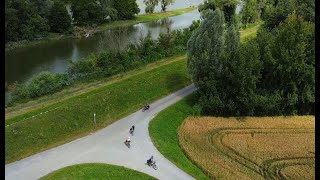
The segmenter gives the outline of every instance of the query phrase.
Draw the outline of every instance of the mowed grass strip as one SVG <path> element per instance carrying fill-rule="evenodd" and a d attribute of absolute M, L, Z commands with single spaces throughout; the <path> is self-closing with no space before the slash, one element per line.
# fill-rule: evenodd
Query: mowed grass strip
<path fill-rule="evenodd" d="M 315 155 L 315 133 L 314 135 L 315 120 L 314 116 L 293 116 L 291 117 L 252 117 L 238 118 L 204 117 L 189 117 L 181 126 L 179 132 L 179 141 L 181 146 L 189 158 L 205 171 L 210 174 L 211 178 L 220 179 L 281 179 L 287 177 L 314 177 L 315 168 L 304 168 L 304 171 L 293 172 L 291 166 L 300 165 L 314 167 Z M 283 173 L 280 172 L 284 169 Z"/>
<path fill-rule="evenodd" d="M 133 25 L 135 24 L 149 22 L 158 20 L 163 19 L 169 17 L 180 15 L 198 9 L 196 8 L 198 7 L 194 6 L 192 7 L 191 7 L 175 10 L 163 12 L 153 13 L 149 14 L 145 14 L 137 15 L 135 19 L 131 20 L 128 20 L 114 21 L 110 23 L 102 24 L 104 25 L 99 26 L 98 31 L 105 30 L 122 27 Z"/>
<path fill-rule="evenodd" d="M 15 122 L 10 125 L 5 127 L 5 162 L 9 163 L 48 149 L 65 143 L 90 133 L 104 127 L 141 108 L 145 103 L 149 103 L 186 86 L 191 84 L 191 80 L 187 72 L 186 59 L 182 59 L 172 63 L 164 65 L 146 72 L 128 78 L 71 98 L 61 102 L 24 114 L 15 117 L 7 120 L 9 125 L 11 121 Z M 93 123 L 93 113 L 96 113 L 96 118 L 97 124 Z M 51 109 L 51 112 L 43 113 Z M 57 107 L 61 107 L 54 110 L 53 109 Z"/>
<path fill-rule="evenodd" d="M 122 180 L 126 179 L 135 180 L 142 180 L 140 179 L 149 180 L 155 180 L 157 179 L 153 177 L 141 172 L 131 169 L 120 166 L 113 165 L 100 163 L 88 163 L 84 164 L 80 164 L 66 167 L 55 171 L 39 179 L 42 180 L 89 180 L 87 179 L 94 180 L 99 180 L 103 179 L 112 180 Z"/>
<path fill-rule="evenodd" d="M 184 120 L 186 118 L 190 115 L 192 115 L 192 107 L 196 99 L 195 94 L 191 94 L 177 103 L 169 107 L 161 112 L 150 122 L 149 127 L 149 134 L 155 147 L 168 159 L 172 162 L 178 167 L 198 180 L 209 179 L 209 177 L 204 174 L 201 170 L 188 159 L 179 146 L 178 129 L 181 124 Z"/>

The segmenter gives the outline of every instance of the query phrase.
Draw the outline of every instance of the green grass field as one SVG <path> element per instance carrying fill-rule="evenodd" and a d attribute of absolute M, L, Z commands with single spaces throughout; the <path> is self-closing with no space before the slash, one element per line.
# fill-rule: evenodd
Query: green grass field
<path fill-rule="evenodd" d="M 184 120 L 186 118 L 193 113 L 192 108 L 194 104 L 195 100 L 195 95 L 193 94 L 182 100 L 159 113 L 149 124 L 149 134 L 151 138 L 153 143 L 159 151 L 168 159 L 180 168 L 195 178 L 199 180 L 205 179 L 209 179 L 209 177 L 205 175 L 202 171 L 187 158 L 181 149 L 179 145 L 178 129 L 181 124 Z"/>
<path fill-rule="evenodd" d="M 240 30 L 240 35 L 242 39 L 242 43 L 243 42 L 251 38 L 252 38 L 256 37 L 257 31 L 263 23 L 263 21 L 258 21 L 258 22 L 251 24 L 248 25 L 246 29 L 242 30 Z"/>
<path fill-rule="evenodd" d="M 55 171 L 39 179 L 42 180 L 89 180 L 87 179 L 94 180 L 99 180 L 103 179 L 112 180 L 122 180 L 126 179 L 135 180 L 142 180 L 140 179 L 149 180 L 155 180 L 157 179 L 153 177 L 141 172 L 123 167 L 119 166 L 112 165 L 99 163 L 88 163 L 84 164 L 80 164 L 66 167 Z"/>
<path fill-rule="evenodd" d="M 56 103 L 22 114 L 6 120 L 5 137 L 6 146 L 5 147 L 5 162 L 8 163 L 65 143 L 85 135 L 102 128 L 131 113 L 139 109 L 146 103 L 151 102 L 190 84 L 191 80 L 187 72 L 186 63 L 186 59 L 182 58 L 179 60 L 153 69 L 148 71 L 110 84 Z M 93 121 L 93 113 L 96 113 L 97 124 L 95 125 Z"/>

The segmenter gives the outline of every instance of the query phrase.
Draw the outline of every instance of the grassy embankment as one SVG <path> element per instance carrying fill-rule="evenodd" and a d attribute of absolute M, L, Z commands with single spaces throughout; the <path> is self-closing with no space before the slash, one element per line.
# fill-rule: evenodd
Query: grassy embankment
<path fill-rule="evenodd" d="M 99 163 L 88 163 L 84 164 L 80 164 L 66 167 L 55 171 L 39 179 L 42 180 L 55 180 L 60 179 L 60 180 L 64 179 L 71 180 L 88 180 L 86 179 L 95 180 L 107 179 L 110 180 L 124 180 L 122 179 L 139 180 L 143 179 L 146 180 L 155 180 L 157 179 L 153 177 L 141 172 L 123 167 L 119 166 L 112 165 Z"/>
<path fill-rule="evenodd" d="M 315 179 L 315 120 L 314 116 L 293 116 L 291 117 L 244 117 L 240 120 L 235 118 L 207 117 L 188 118 L 180 127 L 179 134 L 179 141 L 182 148 L 189 158 L 193 161 L 214 179 L 311 179 Z"/>
<path fill-rule="evenodd" d="M 115 28 L 133 25 L 138 23 L 149 22 L 169 17 L 174 16 L 180 15 L 191 11 L 197 9 L 197 7 L 189 7 L 187 8 L 179 9 L 170 11 L 147 14 L 136 15 L 136 18 L 132 20 L 124 20 L 114 21 L 110 23 L 106 23 L 99 26 L 98 27 L 96 31 L 102 31 Z M 40 44 L 63 39 L 75 37 L 72 35 L 68 35 L 56 33 L 49 33 L 49 35 L 48 36 L 41 40 L 28 41 L 14 42 L 10 42 L 5 45 L 5 51 L 9 51 L 17 48 L 21 48 Z"/>
<path fill-rule="evenodd" d="M 193 96 L 187 98 L 158 114 L 158 115 L 155 119 L 151 121 L 149 128 L 149 132 L 152 140 L 154 144 L 161 153 L 172 162 L 180 168 L 192 176 L 197 179 L 210 179 L 202 171 L 187 158 L 181 149 L 179 145 L 178 134 L 178 129 L 181 124 L 185 118 L 192 114 L 192 106 L 194 105 Z M 256 33 L 262 22 L 261 22 L 248 26 L 245 31 L 240 32 L 241 39 L 242 43 L 246 38 L 254 37 Z"/>
<path fill-rule="evenodd" d="M 169 94 L 190 84 L 191 80 L 187 72 L 186 63 L 186 55 L 175 59 L 176 61 L 154 68 L 145 72 L 130 76 L 87 92 L 66 99 L 49 105 L 40 106 L 39 108 L 12 117 L 6 120 L 5 137 L 6 144 L 5 149 L 5 162 L 9 163 L 65 143 L 73 140 L 98 130 L 135 111 L 142 107 L 145 103 L 153 101 Z M 93 113 L 96 113 L 97 124 L 95 125 L 93 121 Z"/>
<path fill-rule="evenodd" d="M 178 129 L 182 122 L 190 115 L 192 115 L 192 107 L 195 101 L 195 96 L 196 95 L 192 94 L 166 109 L 161 112 L 150 122 L 149 127 L 149 134 L 155 147 L 168 159 L 172 162 L 178 167 L 198 180 L 203 180 L 210 178 L 204 174 L 199 168 L 190 161 L 180 148 L 179 144 Z"/>

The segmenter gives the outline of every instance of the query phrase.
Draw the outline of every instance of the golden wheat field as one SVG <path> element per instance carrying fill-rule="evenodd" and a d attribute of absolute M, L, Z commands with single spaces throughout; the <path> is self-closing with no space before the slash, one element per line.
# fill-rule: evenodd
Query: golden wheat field
<path fill-rule="evenodd" d="M 314 116 L 294 116 L 290 117 L 249 117 L 238 119 L 234 118 L 204 117 L 199 118 L 191 117 L 185 120 L 179 130 L 179 142 L 181 147 L 190 159 L 214 179 L 235 179 L 239 180 L 246 179 L 300 179 L 315 179 L 315 120 Z"/>

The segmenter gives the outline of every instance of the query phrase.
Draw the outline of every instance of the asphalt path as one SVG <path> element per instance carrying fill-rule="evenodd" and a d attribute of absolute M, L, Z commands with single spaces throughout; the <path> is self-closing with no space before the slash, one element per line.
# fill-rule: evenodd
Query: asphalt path
<path fill-rule="evenodd" d="M 37 179 L 61 168 L 72 165 L 84 163 L 104 163 L 122 166 L 146 173 L 159 179 L 168 180 L 182 180 L 195 179 L 177 167 L 163 156 L 154 146 L 150 138 L 148 130 L 148 124 L 159 112 L 195 91 L 196 87 L 192 84 L 176 92 L 156 101 L 150 105 L 150 109 L 143 112 L 140 110 L 94 133 L 65 144 L 9 164 L 5 165 L 5 179 L 10 180 L 32 180 Z M 159 170 L 157 171 L 145 164 L 147 159 L 152 155 L 153 155 Z M 129 148 L 124 144 L 125 138 L 131 136 L 131 147 Z M 133 137 L 129 134 L 129 130 L 132 125 L 136 125 Z M 99 114 L 95 115 L 98 119 Z"/>

